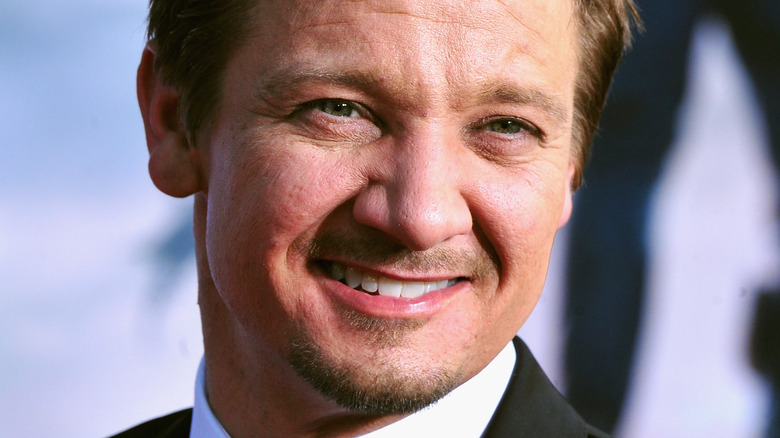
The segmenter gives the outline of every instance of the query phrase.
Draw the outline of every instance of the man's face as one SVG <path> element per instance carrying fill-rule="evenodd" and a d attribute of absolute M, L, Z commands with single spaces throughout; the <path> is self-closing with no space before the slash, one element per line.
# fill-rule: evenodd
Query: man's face
<path fill-rule="evenodd" d="M 571 130 L 576 58 L 570 0 L 480 1 L 266 1 L 253 12 L 254 30 L 226 67 L 223 96 L 213 124 L 198 139 L 206 168 L 205 249 L 210 276 L 230 323 L 240 328 L 229 342 L 266 372 L 294 373 L 342 406 L 367 412 L 396 413 L 418 409 L 480 371 L 517 332 L 541 294 L 555 231 L 567 220 L 571 205 Z"/>

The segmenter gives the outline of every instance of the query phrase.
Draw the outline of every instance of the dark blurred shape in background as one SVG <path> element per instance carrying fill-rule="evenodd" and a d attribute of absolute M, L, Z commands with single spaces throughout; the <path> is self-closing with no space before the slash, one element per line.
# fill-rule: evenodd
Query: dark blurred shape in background
<path fill-rule="evenodd" d="M 607 431 L 613 431 L 621 415 L 635 360 L 635 346 L 645 303 L 648 212 L 652 193 L 675 135 L 677 115 L 685 89 L 692 32 L 698 19 L 714 13 L 728 23 L 740 55 L 751 77 L 757 98 L 764 111 L 775 168 L 780 170 L 780 0 L 639 0 L 647 31 L 639 36 L 617 73 L 594 146 L 594 156 L 585 173 L 585 185 L 578 194 L 570 229 L 570 238 L 566 276 L 566 334 L 564 360 L 567 397 L 589 422 Z M 780 297 L 777 291 L 772 295 L 764 294 L 759 302 L 753 352 L 762 373 L 774 379 L 773 412 L 767 436 L 780 437 L 779 346 Z"/>

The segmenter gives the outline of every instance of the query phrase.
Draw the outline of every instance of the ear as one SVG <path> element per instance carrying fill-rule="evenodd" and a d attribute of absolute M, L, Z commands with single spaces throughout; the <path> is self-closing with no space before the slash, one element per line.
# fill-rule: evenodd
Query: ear
<path fill-rule="evenodd" d="M 564 204 L 559 221 L 558 228 L 563 227 L 568 221 L 571 215 L 573 207 L 573 180 L 575 172 L 575 164 L 572 159 L 569 164 L 567 179 L 565 189 L 565 193 Z"/>
<path fill-rule="evenodd" d="M 155 49 L 150 43 L 144 50 L 137 74 L 137 95 L 144 124 L 147 144 L 150 156 L 149 163 L 149 171 L 152 181 L 159 190 L 173 197 L 185 197 L 203 190 L 202 170 L 196 148 L 189 143 L 187 132 L 179 113 L 180 93 L 175 89 L 165 84 L 161 76 L 154 68 L 156 56 Z"/>

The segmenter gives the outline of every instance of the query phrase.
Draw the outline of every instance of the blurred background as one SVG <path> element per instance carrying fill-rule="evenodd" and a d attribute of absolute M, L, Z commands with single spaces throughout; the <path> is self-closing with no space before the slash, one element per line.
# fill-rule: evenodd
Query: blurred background
<path fill-rule="evenodd" d="M 142 0 L 6 0 L 0 4 L 0 355 L 0 422 L 7 437 L 102 437 L 172 410 L 191 406 L 195 371 L 202 352 L 189 224 L 191 201 L 168 198 L 156 191 L 146 174 L 146 152 L 142 124 L 135 100 L 135 72 L 144 41 L 146 2 Z M 768 126 L 729 27 L 723 19 L 707 14 L 696 17 L 683 57 L 688 61 L 679 106 L 661 116 L 673 118 L 674 129 L 647 191 L 641 233 L 646 254 L 641 299 L 629 319 L 637 323 L 620 413 L 613 424 L 618 437 L 763 437 L 771 406 L 769 385 L 749 364 L 749 341 L 758 289 L 779 282 L 780 256 L 777 205 L 777 179 L 770 155 Z M 536 311 L 520 332 L 561 390 L 573 379 L 566 367 L 573 316 L 566 257 L 574 239 L 573 224 L 558 235 L 547 288 Z M 576 202 L 599 197 L 594 177 Z M 643 71 L 638 80 L 653 78 L 653 71 Z"/>

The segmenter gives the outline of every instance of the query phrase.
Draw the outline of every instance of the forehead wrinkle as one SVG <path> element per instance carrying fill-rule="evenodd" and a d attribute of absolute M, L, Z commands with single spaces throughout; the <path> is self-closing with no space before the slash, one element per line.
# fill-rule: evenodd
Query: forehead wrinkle
<path fill-rule="evenodd" d="M 503 8 L 508 15 L 513 19 L 518 22 L 518 24 L 532 33 L 538 38 L 543 40 L 543 37 L 540 31 L 536 30 L 532 26 L 528 25 L 522 14 L 519 13 L 513 10 L 506 0 L 496 0 Z"/>
<path fill-rule="evenodd" d="M 377 14 L 382 14 L 402 16 L 406 16 L 414 19 L 432 22 L 432 23 L 450 25 L 455 25 L 460 28 L 464 28 L 476 30 L 490 30 L 494 28 L 488 23 L 481 25 L 460 19 L 456 19 L 448 20 L 439 18 L 438 16 L 434 14 L 424 15 L 411 12 L 385 10 L 373 12 Z"/>
<path fill-rule="evenodd" d="M 545 43 L 550 43 L 541 30 L 536 28 L 529 23 L 525 16 L 534 14 L 524 14 L 522 10 L 518 11 L 514 11 L 508 0 L 496 0 L 496 2 L 502 6 L 506 13 L 522 27 L 532 34 L 539 41 Z M 544 53 L 537 54 L 533 53 L 531 40 L 526 38 L 519 46 L 520 51 L 543 64 L 547 64 L 548 60 L 545 59 Z M 574 6 L 571 0 L 564 0 L 564 3 L 569 5 L 568 11 L 570 15 L 566 29 L 566 31 L 571 31 L 572 24 L 576 24 Z M 570 34 L 576 39 L 576 31 Z"/>
<path fill-rule="evenodd" d="M 410 5 L 403 6 L 395 5 L 395 7 L 387 1 L 376 4 L 363 0 L 343 0 L 342 2 L 334 1 L 330 1 L 327 11 L 337 10 L 343 18 L 326 21 L 312 20 L 305 12 L 310 11 L 311 7 L 297 7 L 291 23 L 296 23 L 291 27 L 297 30 L 325 26 L 334 26 L 354 24 L 355 15 L 344 15 L 358 12 L 364 14 L 405 16 L 414 19 L 428 21 L 434 23 L 448 25 L 455 25 L 461 28 L 466 28 L 476 30 L 494 30 L 496 22 L 477 23 L 472 21 L 475 17 L 469 6 L 451 5 L 435 7 L 428 7 L 420 11 L 414 8 L 404 9 Z M 350 12 L 342 6 L 341 2 L 359 4 L 359 9 Z M 452 14 L 456 8 L 460 13 L 456 18 L 448 20 L 440 18 L 446 13 Z M 321 18 L 331 15 L 327 13 L 320 12 L 317 16 Z M 323 6 L 326 2 L 321 0 L 317 2 L 319 6 Z"/>

